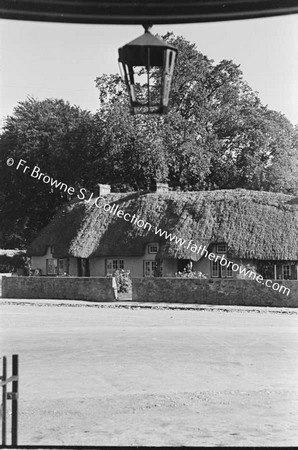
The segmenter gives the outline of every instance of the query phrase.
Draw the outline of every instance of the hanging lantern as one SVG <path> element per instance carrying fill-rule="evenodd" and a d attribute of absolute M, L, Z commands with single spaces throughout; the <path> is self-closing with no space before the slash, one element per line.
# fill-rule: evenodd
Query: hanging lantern
<path fill-rule="evenodd" d="M 141 113 L 146 114 L 166 114 L 168 109 L 170 89 L 175 65 L 175 61 L 177 53 L 177 49 L 164 41 L 152 35 L 149 31 L 149 26 L 144 26 L 145 30 L 144 34 L 119 49 L 119 66 L 123 80 L 126 84 L 129 95 L 131 114 Z"/>

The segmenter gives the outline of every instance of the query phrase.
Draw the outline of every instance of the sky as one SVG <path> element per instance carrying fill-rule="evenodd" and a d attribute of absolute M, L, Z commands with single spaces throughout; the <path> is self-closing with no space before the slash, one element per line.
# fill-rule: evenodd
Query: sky
<path fill-rule="evenodd" d="M 143 28 L 137 25 L 97 25 L 52 23 L 6 20 L 0 19 L 0 128 L 6 116 L 13 114 L 13 110 L 19 101 L 24 101 L 28 95 L 41 100 L 48 98 L 61 98 L 90 111 L 94 113 L 99 106 L 98 91 L 95 87 L 94 79 L 104 73 L 118 73 L 118 48 L 142 34 Z M 253 90 L 257 91 L 263 104 L 284 114 L 294 124 L 298 124 L 298 14 L 268 18 L 206 23 L 153 26 L 152 33 L 164 34 L 169 30 L 195 44 L 198 50 L 217 63 L 224 59 L 231 60 L 240 65 L 244 78 Z"/>

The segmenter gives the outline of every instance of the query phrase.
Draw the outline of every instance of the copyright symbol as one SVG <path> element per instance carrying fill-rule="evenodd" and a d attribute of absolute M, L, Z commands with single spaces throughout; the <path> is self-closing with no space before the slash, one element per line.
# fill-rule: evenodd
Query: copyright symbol
<path fill-rule="evenodd" d="M 14 159 L 12 158 L 8 158 L 7 161 L 7 166 L 12 166 L 14 163 Z"/>

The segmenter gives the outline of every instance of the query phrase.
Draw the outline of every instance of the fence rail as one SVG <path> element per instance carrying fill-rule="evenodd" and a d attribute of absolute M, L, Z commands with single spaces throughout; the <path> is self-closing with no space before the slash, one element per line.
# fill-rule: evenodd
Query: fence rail
<path fill-rule="evenodd" d="M 0 378 L 0 385 L 2 388 L 2 440 L 2 446 L 8 445 L 7 444 L 6 440 L 7 436 L 7 399 L 12 401 L 11 429 L 11 446 L 17 446 L 18 436 L 18 398 L 19 384 L 18 355 L 12 355 L 12 376 L 7 378 L 7 357 L 3 355 L 2 362 L 2 375 Z M 7 392 L 7 387 L 9 383 L 12 383 L 12 388 L 11 392 Z"/>

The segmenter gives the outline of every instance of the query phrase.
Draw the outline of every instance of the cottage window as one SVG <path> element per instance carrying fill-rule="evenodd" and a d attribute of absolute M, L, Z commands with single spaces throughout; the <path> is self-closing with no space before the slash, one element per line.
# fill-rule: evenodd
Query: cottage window
<path fill-rule="evenodd" d="M 158 268 L 158 264 L 157 261 L 144 261 L 144 277 L 153 277 L 155 274 Z"/>
<path fill-rule="evenodd" d="M 159 248 L 159 244 L 149 244 L 148 247 L 148 253 L 152 254 L 156 254 L 158 252 Z"/>
<path fill-rule="evenodd" d="M 56 259 L 47 259 L 46 262 L 47 275 L 57 275 L 58 273 L 58 260 Z"/>
<path fill-rule="evenodd" d="M 230 266 L 226 268 L 226 276 L 229 277 L 233 277 L 233 271 L 231 266 Z"/>
<path fill-rule="evenodd" d="M 59 259 L 59 274 L 62 270 L 63 272 L 64 266 L 64 260 L 63 259 Z"/>
<path fill-rule="evenodd" d="M 113 273 L 114 271 L 124 269 L 124 260 L 122 259 L 110 259 L 106 260 L 106 274 L 109 275 L 113 275 Z"/>
<path fill-rule="evenodd" d="M 228 267 L 223 266 L 219 268 L 220 272 L 220 273 L 222 278 L 233 277 L 233 272 L 231 267 L 230 266 Z"/>
<path fill-rule="evenodd" d="M 212 277 L 219 277 L 220 275 L 220 266 L 219 261 L 212 261 L 211 265 Z"/>
<path fill-rule="evenodd" d="M 222 243 L 221 244 L 217 244 L 217 253 L 226 253 L 227 251 L 227 245 Z"/>
<path fill-rule="evenodd" d="M 230 267 L 221 266 L 219 262 L 220 261 L 212 261 L 211 264 L 211 271 L 212 277 L 216 277 L 223 278 L 233 277 L 233 272 L 231 267 L 229 266 Z"/>
<path fill-rule="evenodd" d="M 286 280 L 291 278 L 291 267 L 288 263 L 287 265 L 283 265 L 282 268 L 283 279 Z"/>

